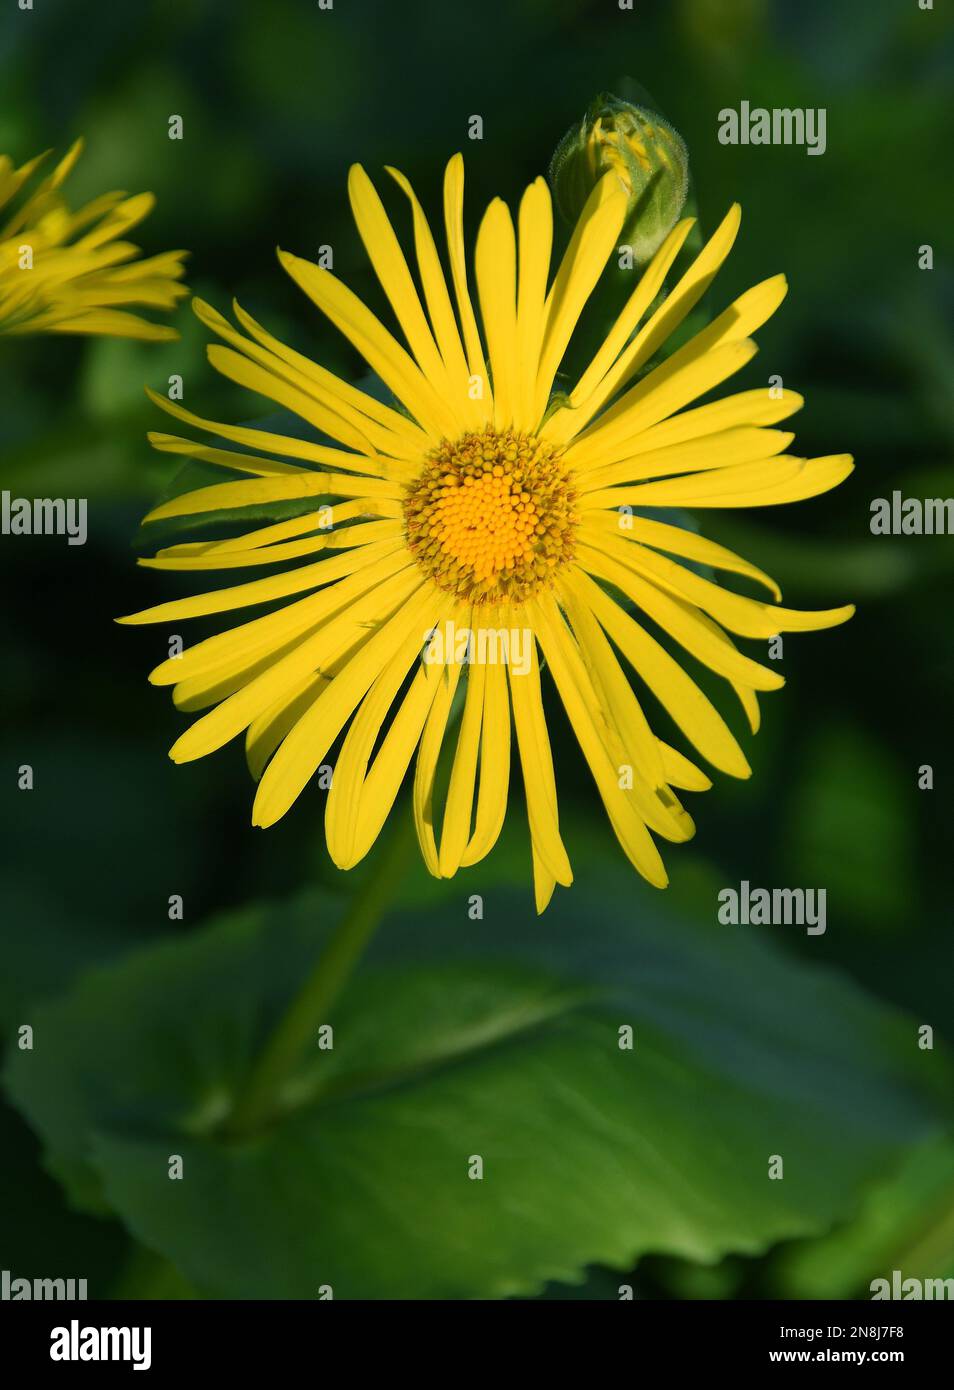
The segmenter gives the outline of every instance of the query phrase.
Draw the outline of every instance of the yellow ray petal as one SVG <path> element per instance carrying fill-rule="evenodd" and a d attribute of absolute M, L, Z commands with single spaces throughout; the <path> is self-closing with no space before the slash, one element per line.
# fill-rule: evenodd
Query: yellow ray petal
<path fill-rule="evenodd" d="M 46 150 L 16 170 L 9 156 L 0 156 L 0 209 L 7 205 L 29 180 L 35 172 L 49 157 L 51 150 Z M 8 223 L 0 228 L 0 237 L 5 237 L 12 234 L 12 228 Z M 77 141 L 73 148 L 77 158 L 81 148 L 81 141 Z"/>
<path fill-rule="evenodd" d="M 776 275 L 747 291 L 714 320 L 667 360 L 675 369 L 687 362 L 699 360 L 702 356 L 727 343 L 742 341 L 749 337 L 775 312 L 787 293 L 787 282 L 784 275 Z M 606 388 L 614 373 L 619 376 L 619 369 L 615 367 L 588 401 L 573 415 L 578 431 L 623 381 L 616 381 L 610 391 Z M 637 339 L 629 353 L 636 365 L 624 374 L 626 379 L 651 356 L 651 352 L 636 351 Z M 615 417 L 618 409 L 615 405 L 601 418 L 601 423 L 607 423 Z"/>
<path fill-rule="evenodd" d="M 756 691 L 750 686 L 735 680 L 729 680 L 734 692 L 739 700 L 753 734 L 757 733 L 760 725 L 760 713 Z M 728 645 L 733 652 L 737 650 L 730 637 L 716 622 L 701 611 L 695 610 L 695 620 L 707 627 L 718 641 Z"/>
<path fill-rule="evenodd" d="M 155 197 L 150 193 L 143 193 L 123 200 L 89 232 L 73 243 L 75 249 L 85 251 L 92 250 L 122 235 L 147 217 L 155 206 Z"/>
<path fill-rule="evenodd" d="M 779 631 L 777 619 L 785 610 L 735 593 L 702 577 L 683 565 L 634 542 L 623 541 L 615 534 L 596 534 L 586 527 L 585 535 L 600 551 L 626 567 L 630 573 L 650 582 L 654 587 L 710 614 L 718 623 L 741 636 L 757 638 L 772 636 Z"/>
<path fill-rule="evenodd" d="M 597 548 L 584 543 L 579 549 L 579 563 L 590 572 L 612 582 L 675 640 L 720 675 L 763 690 L 780 688 L 784 681 L 780 675 L 714 641 L 704 626 L 695 621 L 697 604 L 686 596 L 691 592 L 713 607 L 720 607 L 719 622 L 736 630 L 723 614 L 728 610 L 734 621 L 751 628 L 772 627 L 765 635 L 772 635 L 780 629 L 766 618 L 765 614 L 782 615 L 786 610 L 744 599 L 712 584 L 703 592 L 690 582 L 699 578 L 673 562 L 671 571 L 664 568 L 664 557 L 643 558 L 638 565 L 628 548 L 613 547 L 605 538 Z M 749 631 L 742 635 L 761 636 L 762 632 Z M 689 576 L 683 584 L 682 575 Z"/>
<path fill-rule="evenodd" d="M 463 667 L 455 662 L 442 668 L 438 689 L 434 697 L 425 725 L 417 756 L 413 796 L 413 808 L 419 845 L 428 871 L 435 877 L 440 878 L 439 859 L 434 829 L 433 798 L 440 752 L 452 705 Z"/>
<path fill-rule="evenodd" d="M 678 352 L 648 374 L 585 432 L 573 453 L 572 462 L 575 467 L 589 463 L 605 465 L 626 457 L 633 452 L 631 441 L 641 433 L 715 387 L 746 365 L 758 351 L 752 339 L 729 343 L 695 356 Z"/>
<path fill-rule="evenodd" d="M 444 191 L 444 206 L 445 228 L 451 274 L 469 369 L 472 377 L 480 379 L 483 383 L 485 404 L 490 418 L 493 403 L 488 381 L 483 351 L 468 287 L 463 226 L 464 167 L 461 155 L 456 154 L 449 161 L 445 170 Z"/>
<path fill-rule="evenodd" d="M 559 587 L 559 595 L 580 646 L 585 651 L 592 680 L 600 696 L 601 707 L 614 719 L 621 741 L 628 748 L 632 746 L 631 760 L 651 787 L 661 787 L 665 781 L 663 762 L 656 739 L 603 631 L 585 600 L 585 594 L 577 574 L 571 570 L 563 577 Z"/>
<path fill-rule="evenodd" d="M 214 670 L 178 681 L 173 690 L 173 701 L 177 711 L 190 713 L 204 710 L 229 698 L 319 630 L 321 622 L 317 619 L 303 630 L 290 633 L 284 643 L 264 645 L 253 654 L 239 650 L 228 660 L 222 661 Z"/>
<path fill-rule="evenodd" d="M 358 549 L 324 559 L 281 575 L 273 576 L 179 600 L 173 600 L 116 620 L 124 624 L 137 625 L 205 616 L 283 598 L 331 583 L 386 556 L 403 557 L 407 554 L 404 546 L 385 541 L 373 547 Z"/>
<path fill-rule="evenodd" d="M 193 310 L 202 323 L 266 374 L 259 378 L 255 368 L 247 368 L 237 377 L 226 363 L 233 363 L 235 359 L 213 357 L 210 349 L 210 359 L 224 375 L 288 407 L 321 430 L 364 453 L 377 456 L 377 451 L 417 459 L 428 444 L 425 434 L 406 420 L 406 429 L 398 432 L 357 406 L 354 396 L 364 405 L 373 398 L 346 386 L 330 373 L 320 374 L 307 359 L 286 349 L 279 354 L 245 337 L 231 326 L 225 318 L 204 301 L 197 298 L 192 301 Z M 396 420 L 402 419 L 396 412 L 390 412 Z M 218 347 L 215 352 L 222 354 L 226 350 Z"/>
<path fill-rule="evenodd" d="M 177 436 L 151 431 L 146 434 L 149 444 L 159 452 L 181 455 L 255 476 L 270 477 L 297 474 L 310 471 L 293 464 L 258 456 L 242 454 L 199 444 L 194 441 Z"/>
<path fill-rule="evenodd" d="M 647 362 L 674 332 L 705 292 L 731 249 L 738 231 L 741 214 L 740 205 L 734 204 L 720 226 L 667 298 L 617 359 L 585 401 L 578 405 L 579 429 Z"/>
<path fill-rule="evenodd" d="M 628 199 L 614 174 L 608 173 L 594 188 L 577 223 L 547 299 L 546 318 L 536 390 L 536 412 L 538 419 L 543 416 L 555 377 L 583 307 L 596 285 L 616 242 L 627 212 Z"/>
<path fill-rule="evenodd" d="M 450 878 L 456 873 L 471 837 L 472 817 L 487 664 L 471 663 L 467 671 L 467 686 L 464 707 L 445 805 L 439 853 L 439 866 L 441 877 Z"/>
<path fill-rule="evenodd" d="M 403 497 L 399 486 L 389 480 L 319 471 L 282 477 L 258 478 L 215 484 L 178 495 L 154 508 L 144 519 L 144 523 L 180 516 L 192 516 L 211 511 L 320 496 L 375 497 L 398 501 Z"/>
<path fill-rule="evenodd" d="M 419 576 L 407 574 L 366 595 L 319 626 L 310 628 L 297 640 L 287 644 L 259 669 L 256 662 L 257 674 L 181 735 L 169 753 L 175 762 L 191 761 L 221 747 L 248 727 L 250 723 L 308 675 L 318 673 L 331 676 L 345 657 L 361 650 L 375 630 L 380 630 L 400 609 L 401 598 L 412 592 Z"/>
<path fill-rule="evenodd" d="M 473 834 L 461 859 L 461 866 L 477 863 L 490 852 L 498 838 L 505 819 L 509 787 L 511 738 L 510 711 L 506 672 L 501 663 L 487 665 L 485 676 L 481 732 L 479 784 L 477 807 Z M 487 619 L 489 625 L 497 627 L 500 621 L 497 609 L 492 609 Z"/>
<path fill-rule="evenodd" d="M 637 285 L 606 338 L 571 393 L 566 406 L 548 421 L 545 431 L 546 437 L 555 443 L 565 443 L 587 424 L 594 411 L 580 413 L 580 407 L 584 406 L 625 348 L 632 334 L 661 289 L 666 276 L 696 219 L 688 218 L 678 223 L 668 235 L 641 276 Z"/>
<path fill-rule="evenodd" d="M 417 460 L 430 444 L 429 436 L 412 420 L 373 396 L 339 377 L 304 355 L 295 351 L 265 330 L 237 301 L 233 301 L 233 310 L 242 327 L 265 348 L 313 382 L 317 388 L 383 428 L 391 439 L 384 451 L 405 460 Z"/>
<path fill-rule="evenodd" d="M 162 685 L 174 684 L 193 677 L 217 675 L 243 661 L 250 662 L 269 652 L 278 651 L 289 639 L 301 635 L 340 612 L 379 584 L 406 569 L 410 563 L 403 551 L 392 551 L 377 560 L 372 555 L 366 564 L 356 567 L 352 572 L 314 593 L 199 642 L 175 657 L 167 659 L 150 673 L 150 683 Z"/>
<path fill-rule="evenodd" d="M 517 384 L 516 337 L 516 247 L 513 223 L 507 206 L 499 198 L 493 200 L 486 211 L 478 233 L 475 258 L 475 272 L 493 383 L 494 419 L 497 429 L 507 429 L 513 422 Z"/>
<path fill-rule="evenodd" d="M 421 662 L 419 648 L 409 656 L 403 646 L 378 675 L 359 708 L 349 728 L 336 761 L 334 776 L 326 805 L 326 843 L 333 862 L 341 869 L 353 867 L 367 852 L 382 825 L 411 758 L 443 671 L 438 667 Z M 416 658 L 418 664 L 411 686 L 389 731 L 390 745 L 382 748 L 375 785 L 381 792 L 384 770 L 390 771 L 384 804 L 368 805 L 368 763 L 385 718 Z M 435 597 L 435 614 L 430 617 L 430 623 L 439 622 L 455 605 L 449 597 Z"/>
<path fill-rule="evenodd" d="M 329 271 L 283 251 L 279 251 L 279 259 L 284 269 L 317 306 L 349 340 L 369 365 L 404 404 L 419 424 L 436 443 L 443 436 L 453 437 L 458 431 L 458 422 L 453 410 L 413 360 L 362 301 Z"/>
<path fill-rule="evenodd" d="M 212 343 L 207 349 L 207 356 L 212 366 L 228 379 L 290 410 L 316 428 L 357 452 L 375 457 L 376 450 L 368 435 L 358 430 L 343 416 L 321 405 L 304 392 L 231 348 Z"/>
<path fill-rule="evenodd" d="M 712 785 L 711 779 L 682 754 L 661 740 L 657 740 L 663 763 L 666 782 L 673 786 L 683 789 L 698 792 L 710 789 Z"/>
<path fill-rule="evenodd" d="M 45 330 L 56 333 L 103 335 L 145 341 L 172 341 L 180 336 L 172 327 L 154 324 L 136 315 L 113 309 L 84 310 L 79 316 L 68 313 L 63 317 L 44 323 Z M 37 323 L 34 319 L 32 327 L 28 331 L 35 331 Z M 14 327 L 11 332 L 18 332 Z"/>
<path fill-rule="evenodd" d="M 469 391 L 469 369 L 436 245 L 423 209 L 409 181 L 400 171 L 387 165 L 387 171 L 402 189 L 411 204 L 415 241 L 415 250 L 430 321 L 447 374 L 455 405 L 466 418 L 470 428 L 477 429 L 486 424 L 490 417 L 483 402 L 471 399 Z"/>
<path fill-rule="evenodd" d="M 585 758 L 593 775 L 616 836 L 633 866 L 654 886 L 665 887 L 668 879 L 661 857 L 644 823 L 619 787 L 618 768 L 613 766 L 596 724 L 595 702 L 584 697 L 586 674 L 551 596 L 548 601 L 535 601 L 529 605 L 541 646 Z"/>
<path fill-rule="evenodd" d="M 416 674 L 409 690 L 388 728 L 362 789 L 348 864 L 353 865 L 362 859 L 374 843 L 390 811 L 418 744 L 425 724 L 435 699 L 444 685 L 443 669 L 436 666 L 422 666 Z"/>
<path fill-rule="evenodd" d="M 688 739 L 712 765 L 732 776 L 745 778 L 750 775 L 749 765 L 739 745 L 720 714 L 679 663 L 606 593 L 590 580 L 585 579 L 585 589 L 590 606 L 607 633 Z"/>
<path fill-rule="evenodd" d="M 158 555 L 224 553 L 249 550 L 272 545 L 317 530 L 323 518 L 321 512 L 316 510 L 279 522 L 259 527 L 240 535 L 218 540 L 178 544 L 160 551 Z M 364 509 L 379 506 L 368 499 L 357 499 L 353 501 L 329 505 L 330 525 L 322 528 L 322 534 L 331 537 L 343 522 L 366 514 Z"/>
<path fill-rule="evenodd" d="M 141 566 L 154 569 L 180 571 L 199 571 L 254 567 L 296 559 L 328 548 L 335 549 L 390 539 L 399 539 L 403 533 L 402 523 L 396 520 L 381 520 L 347 528 L 337 535 L 329 533 L 266 546 L 259 546 L 245 551 L 233 549 L 226 551 L 213 548 L 204 552 L 184 555 L 159 552 L 155 558 L 139 560 Z"/>
<path fill-rule="evenodd" d="M 564 845 L 560 836 L 557 797 L 551 752 L 541 697 L 538 659 L 535 643 L 530 644 L 531 656 L 529 672 L 517 675 L 508 667 L 508 676 L 517 741 L 523 775 L 529 823 L 534 850 L 555 880 L 566 887 L 572 882 L 572 873 Z"/>
<path fill-rule="evenodd" d="M 418 365 L 429 381 L 446 390 L 448 383 L 447 374 L 401 247 L 379 196 L 366 172 L 360 164 L 354 164 L 349 171 L 348 192 L 356 225 L 378 279 L 392 307 Z"/>
<path fill-rule="evenodd" d="M 697 406 L 646 430 L 634 441 L 633 453 L 646 453 L 653 449 L 667 449 L 678 443 L 686 443 L 707 435 L 715 436 L 743 425 L 772 425 L 791 416 L 805 404 L 805 398 L 796 391 L 780 388 L 767 389 L 761 385 L 754 391 L 741 391 L 732 396 L 723 396 L 722 400 L 711 400 L 707 406 Z"/>
<path fill-rule="evenodd" d="M 538 850 L 536 844 L 531 840 L 532 865 L 534 889 L 535 907 L 537 915 L 541 915 L 549 904 L 556 886 L 556 879 L 547 867 Z"/>
<path fill-rule="evenodd" d="M 715 434 L 647 451 L 641 451 L 619 462 L 600 467 L 594 466 L 580 473 L 577 486 L 586 506 L 617 505 L 617 499 L 609 493 L 609 502 L 598 501 L 588 494 L 607 488 L 654 478 L 693 473 L 771 458 L 780 453 L 793 441 L 794 435 L 790 432 L 753 427 L 738 427 Z"/>
<path fill-rule="evenodd" d="M 540 423 L 536 402 L 537 377 L 546 318 L 546 291 L 553 236 L 552 203 L 545 179 L 538 178 L 526 190 L 521 201 L 518 220 L 519 242 L 519 263 L 517 305 L 517 386 L 514 416 L 515 427 L 526 432 L 534 432 Z"/>
<path fill-rule="evenodd" d="M 593 734 L 603 747 L 611 774 L 603 799 L 610 798 L 626 822 L 634 813 L 643 828 L 647 827 L 672 841 L 684 842 L 694 834 L 694 823 L 666 784 L 657 741 L 650 732 L 634 694 L 598 623 L 583 600 L 574 601 L 566 582 L 558 592 L 569 619 L 580 618 L 580 627 L 564 624 L 551 595 L 538 601 L 550 622 L 551 633 L 561 645 L 567 665 L 567 675 L 587 711 Z M 645 845 L 642 827 L 635 832 L 638 844 Z"/>
<path fill-rule="evenodd" d="M 320 674 L 313 674 L 302 678 L 288 689 L 277 701 L 251 722 L 246 732 L 246 760 L 253 779 L 259 781 L 270 758 L 285 737 L 311 706 L 330 678 Z"/>
<path fill-rule="evenodd" d="M 327 674 L 331 665 L 360 638 L 357 654 L 345 669 L 367 660 L 364 654 L 367 649 L 378 650 L 381 633 L 391 631 L 396 617 L 400 624 L 405 599 L 412 599 L 420 585 L 419 575 L 408 573 L 388 582 L 386 595 L 377 590 L 332 619 L 311 636 L 294 645 L 293 649 L 269 665 L 267 669 L 191 726 L 173 745 L 169 756 L 176 762 L 192 761 L 218 749 L 247 728 L 251 722 L 309 674 Z M 314 767 L 322 760 L 326 747 L 318 755 Z M 337 676 L 329 683 L 329 690 L 341 677 Z M 376 630 L 368 625 L 378 622 Z M 295 798 L 297 790 L 284 808 Z"/>
<path fill-rule="evenodd" d="M 314 703 L 286 737 L 271 759 L 259 785 L 253 809 L 253 823 L 264 827 L 272 824 L 286 813 L 326 755 L 331 745 L 370 687 L 377 673 L 400 652 L 409 664 L 421 647 L 423 628 L 433 604 L 433 590 L 422 584 L 409 594 L 404 592 L 394 615 L 383 624 L 352 659 L 319 694 Z"/>
<path fill-rule="evenodd" d="M 628 556 L 637 566 L 646 555 L 645 546 L 682 557 L 697 563 L 752 579 L 770 591 L 777 602 L 781 600 L 781 590 L 771 577 L 730 550 L 687 529 L 639 517 L 584 513 L 584 524 L 580 532 L 590 534 L 598 548 L 602 537 L 612 538 L 627 548 Z M 624 551 L 613 551 L 620 559 Z M 653 569 L 653 573 L 668 572 L 664 570 Z"/>
<path fill-rule="evenodd" d="M 701 475 L 641 484 L 627 490 L 629 501 L 638 506 L 684 506 L 694 508 L 732 508 L 779 505 L 812 498 L 836 487 L 854 470 L 851 455 L 838 455 L 809 460 L 780 455 L 770 460 L 716 469 Z"/>
<path fill-rule="evenodd" d="M 366 472 L 378 477 L 389 477 L 389 468 L 381 457 L 373 459 L 334 448 L 255 428 L 231 425 L 203 419 L 177 404 L 147 388 L 146 393 L 153 402 L 167 413 L 196 428 L 232 442 L 258 449 L 267 449 L 287 458 L 296 458 L 321 465 Z M 182 448 L 176 452 L 188 452 Z"/>

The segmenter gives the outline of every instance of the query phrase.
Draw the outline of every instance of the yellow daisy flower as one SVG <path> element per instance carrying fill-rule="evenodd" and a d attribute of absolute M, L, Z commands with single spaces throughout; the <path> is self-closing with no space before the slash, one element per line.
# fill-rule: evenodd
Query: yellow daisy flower
<path fill-rule="evenodd" d="M 673 789 L 705 790 L 709 777 L 653 733 L 625 669 L 628 664 L 704 759 L 723 772 L 745 778 L 749 763 L 721 714 L 646 622 L 731 684 L 754 732 L 758 726 L 757 692 L 781 687 L 783 677 L 738 651 L 727 632 L 754 639 L 843 623 L 852 607 L 803 614 L 780 606 L 775 582 L 745 560 L 692 532 L 641 514 L 655 508 L 764 506 L 810 498 L 842 482 L 853 465 L 846 455 L 806 460 L 786 453 L 793 435 L 773 427 L 803 404 L 792 391 L 750 390 L 689 408 L 750 361 L 756 350 L 750 336 L 776 309 L 787 289 L 781 275 L 752 288 L 687 343 L 632 384 L 704 293 L 735 240 L 741 213 L 736 205 L 660 306 L 654 303 L 692 222 L 683 220 L 666 237 L 592 361 L 568 393 L 553 394 L 556 376 L 581 311 L 617 243 L 628 200 L 612 174 L 595 187 L 551 281 L 551 196 L 542 178 L 526 189 L 515 225 L 503 200 L 490 203 L 477 236 L 471 297 L 463 233 L 463 161 L 456 155 L 445 170 L 444 207 L 450 289 L 426 217 L 406 177 L 388 170 L 410 202 L 418 285 L 377 193 L 360 165 L 350 170 L 349 193 L 357 227 L 407 346 L 328 270 L 281 251 L 283 268 L 358 350 L 400 404 L 386 405 L 282 344 L 235 304 L 238 327 L 198 300 L 196 314 L 223 342 L 209 347 L 210 362 L 225 376 L 299 416 L 337 445 L 209 421 L 159 396 L 153 399 L 174 417 L 238 450 L 161 433 L 149 437 L 156 448 L 250 475 L 180 495 L 153 510 L 147 521 L 292 501 L 303 513 L 224 540 L 173 545 L 143 563 L 159 569 L 214 571 L 274 564 L 276 573 L 148 609 L 120 621 L 165 624 L 267 604 L 278 605 L 165 661 L 150 674 L 186 712 L 207 709 L 170 750 L 177 763 L 205 756 L 243 732 L 257 789 L 252 820 L 267 827 L 285 814 L 345 731 L 326 804 L 327 848 L 338 867 L 353 867 L 373 846 L 416 751 L 413 803 L 420 848 L 431 874 L 446 877 L 486 856 L 499 836 L 508 800 L 512 728 L 523 773 L 538 911 L 573 877 L 560 832 L 556 784 L 541 692 L 541 667 L 548 667 L 621 845 L 636 869 L 655 886 L 668 881 L 653 835 L 684 842 L 695 828 Z M 438 833 L 435 805 L 438 761 L 459 684 L 463 706 Z M 767 589 L 775 603 L 739 595 L 697 572 L 694 565 L 743 576 Z M 431 636 L 463 632 L 477 640 L 464 648 Z"/>
<path fill-rule="evenodd" d="M 155 324 L 119 306 L 170 309 L 188 292 L 179 282 L 184 272 L 182 250 L 138 260 L 138 247 L 120 238 L 146 217 L 155 205 L 153 195 L 146 193 L 130 197 L 120 192 L 106 193 L 73 213 L 60 190 L 83 150 L 79 139 L 58 165 L 21 200 L 20 196 L 48 154 L 41 155 L 16 170 L 8 156 L 0 156 L 0 334 L 68 333 L 93 334 L 142 339 L 173 339 L 179 336 L 172 328 Z"/>

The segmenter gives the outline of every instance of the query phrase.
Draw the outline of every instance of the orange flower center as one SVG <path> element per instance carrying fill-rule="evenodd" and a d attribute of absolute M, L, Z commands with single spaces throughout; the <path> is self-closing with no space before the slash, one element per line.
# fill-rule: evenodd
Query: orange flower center
<path fill-rule="evenodd" d="M 558 570 L 572 558 L 576 494 L 557 449 L 533 436 L 490 429 L 464 435 L 455 442 L 445 441 L 430 455 L 419 478 L 409 487 L 404 506 L 407 543 L 416 560 L 441 588 L 471 602 L 519 601 L 551 582 Z"/>

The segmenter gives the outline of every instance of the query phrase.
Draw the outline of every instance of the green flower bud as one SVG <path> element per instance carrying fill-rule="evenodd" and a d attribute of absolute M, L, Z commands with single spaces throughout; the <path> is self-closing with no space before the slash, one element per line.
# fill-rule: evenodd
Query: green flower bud
<path fill-rule="evenodd" d="M 655 112 L 607 94 L 601 94 L 591 105 L 581 123 L 570 129 L 558 146 L 551 163 L 549 177 L 557 207 L 568 223 L 575 223 L 598 179 L 611 170 L 629 194 L 629 211 L 620 242 L 632 247 L 634 263 L 643 264 L 650 259 L 677 221 L 686 200 L 688 189 L 688 152 L 680 135 Z"/>

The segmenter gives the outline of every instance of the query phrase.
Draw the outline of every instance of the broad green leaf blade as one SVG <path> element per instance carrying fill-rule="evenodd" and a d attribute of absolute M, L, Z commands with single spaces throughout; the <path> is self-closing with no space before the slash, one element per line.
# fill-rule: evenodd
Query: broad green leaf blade
<path fill-rule="evenodd" d="M 891 1284 L 913 1278 L 921 1282 L 954 1279 L 954 1144 L 949 1134 L 932 1139 L 908 1155 L 900 1172 L 870 1190 L 857 1217 L 816 1242 L 799 1242 L 781 1254 L 772 1274 L 778 1297 L 871 1298 L 873 1280 L 886 1279 Z"/>
<path fill-rule="evenodd" d="M 67 997 L 37 1012 L 37 1049 L 13 1058 L 8 1077 L 15 1102 L 41 1133 L 56 1171 L 70 1175 L 75 1194 L 99 1191 L 141 1241 L 169 1259 L 201 1291 L 228 1297 L 312 1297 L 329 1284 L 337 1297 L 497 1297 L 537 1291 L 547 1280 L 576 1281 L 591 1263 L 627 1270 L 647 1251 L 710 1262 L 731 1251 L 757 1252 L 780 1240 L 822 1232 L 854 1209 L 863 1190 L 935 1126 L 933 1093 L 949 1074 L 942 1054 L 917 1051 L 915 1026 L 899 1021 L 835 975 L 784 959 L 750 929 L 689 926 L 664 917 L 632 880 L 595 867 L 541 921 L 521 914 L 509 889 L 492 889 L 481 921 L 470 921 L 463 889 L 457 910 L 394 914 L 334 1015 L 334 1049 L 315 1050 L 279 1097 L 283 1117 L 249 1138 L 225 1140 L 217 1131 L 247 1067 L 332 923 L 334 900 L 317 896 L 224 919 L 206 931 L 88 974 Z M 784 1159 L 784 1179 L 768 1178 L 771 1155 Z M 619 1029 L 633 1027 L 634 1049 L 619 1048 Z M 183 1159 L 183 1179 L 168 1178 L 171 1155 Z"/>

